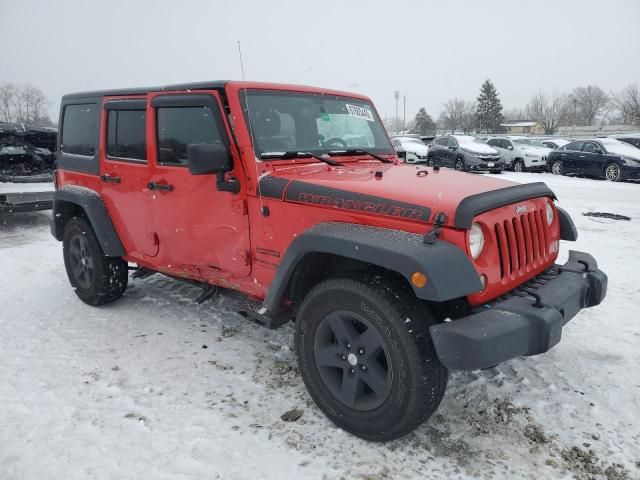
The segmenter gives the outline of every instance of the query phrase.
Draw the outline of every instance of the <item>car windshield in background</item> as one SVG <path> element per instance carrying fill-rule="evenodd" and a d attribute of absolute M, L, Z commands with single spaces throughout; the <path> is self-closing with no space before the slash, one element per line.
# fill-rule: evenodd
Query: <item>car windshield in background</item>
<path fill-rule="evenodd" d="M 276 154 L 282 152 L 310 152 L 316 154 L 322 154 L 338 150 L 364 150 L 368 152 L 380 154 L 393 154 L 393 150 L 380 119 L 369 102 L 358 99 L 324 94 L 261 90 L 250 90 L 241 92 L 240 99 L 258 158 L 266 154 Z"/>
<path fill-rule="evenodd" d="M 541 141 L 533 139 L 514 139 L 513 142 L 517 144 L 527 145 L 547 148 Z"/>
<path fill-rule="evenodd" d="M 604 139 L 599 139 L 607 151 L 607 152 L 628 157 L 634 158 L 640 160 L 640 149 L 624 142 L 620 141 L 616 139 L 612 139 L 602 138 Z"/>
<path fill-rule="evenodd" d="M 481 139 L 477 137 L 464 135 L 462 136 L 456 136 L 454 137 L 458 142 L 461 145 L 470 145 L 485 144 L 485 142 Z"/>

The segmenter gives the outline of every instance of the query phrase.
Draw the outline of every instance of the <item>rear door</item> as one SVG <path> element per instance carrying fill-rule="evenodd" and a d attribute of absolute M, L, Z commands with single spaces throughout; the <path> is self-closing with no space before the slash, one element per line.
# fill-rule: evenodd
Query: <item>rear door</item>
<path fill-rule="evenodd" d="M 154 257 L 158 251 L 158 240 L 153 230 L 149 213 L 151 196 L 146 187 L 150 177 L 146 136 L 146 97 L 106 97 L 103 105 L 100 150 L 100 176 L 102 187 L 102 197 L 121 239 L 129 260 L 142 260 L 146 257 Z"/>
<path fill-rule="evenodd" d="M 164 94 L 159 92 L 149 94 L 152 142 L 150 152 L 153 169 L 149 185 L 153 195 L 152 209 L 153 227 L 159 239 L 159 249 L 157 261 L 163 268 L 178 275 L 225 284 L 225 279 L 247 276 L 250 272 L 250 249 L 248 211 L 245 198 L 245 178 L 237 151 L 232 144 L 229 127 L 223 114 L 219 94 L 215 91 L 200 91 L 196 93 Z M 233 176 L 240 182 L 240 193 L 220 191 L 216 185 L 216 175 L 191 175 L 187 163 L 187 145 L 192 144 L 219 143 L 230 147 L 233 157 L 234 169 L 226 175 Z"/>

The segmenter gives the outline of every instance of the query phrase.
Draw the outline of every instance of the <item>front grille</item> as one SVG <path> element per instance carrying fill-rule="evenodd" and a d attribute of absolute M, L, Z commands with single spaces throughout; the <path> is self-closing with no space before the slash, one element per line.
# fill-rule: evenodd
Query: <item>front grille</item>
<path fill-rule="evenodd" d="M 500 260 L 501 279 L 516 278 L 534 270 L 547 261 L 552 253 L 548 248 L 550 232 L 546 223 L 545 215 L 539 210 L 532 210 L 495 224 L 494 229 Z"/>

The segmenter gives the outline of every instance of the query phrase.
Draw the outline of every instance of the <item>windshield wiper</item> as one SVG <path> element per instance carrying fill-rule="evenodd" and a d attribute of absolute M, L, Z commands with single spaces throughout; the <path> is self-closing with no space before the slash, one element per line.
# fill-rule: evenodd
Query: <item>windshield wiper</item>
<path fill-rule="evenodd" d="M 360 155 L 362 154 L 370 156 L 375 159 L 380 161 L 384 163 L 392 163 L 392 161 L 380 156 L 364 150 L 360 149 L 347 149 L 343 150 L 333 150 L 328 152 L 328 155 L 333 156 L 345 155 L 343 156 L 352 155 Z"/>
<path fill-rule="evenodd" d="M 286 152 L 270 152 L 262 153 L 260 156 L 261 159 L 282 159 L 305 158 L 314 158 L 319 160 L 332 166 L 343 166 L 343 164 L 329 158 L 314 154 L 310 152 L 288 151 Z"/>

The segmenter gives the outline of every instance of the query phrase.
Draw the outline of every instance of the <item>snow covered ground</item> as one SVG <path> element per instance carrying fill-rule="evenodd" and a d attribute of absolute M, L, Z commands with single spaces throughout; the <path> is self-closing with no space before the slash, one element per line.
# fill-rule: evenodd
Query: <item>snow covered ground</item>
<path fill-rule="evenodd" d="M 60 244 L 49 235 L 47 212 L 17 215 L 0 220 L 0 479 L 221 479 L 350 478 L 376 480 L 391 478 L 640 478 L 640 259 L 640 185 L 535 174 L 506 173 L 501 176 L 523 182 L 546 181 L 575 220 L 581 235 L 575 245 L 563 243 L 563 261 L 569 247 L 591 252 L 609 277 L 609 295 L 602 306 L 585 311 L 566 326 L 561 343 L 546 355 L 515 360 L 486 371 L 452 374 L 444 401 L 434 417 L 409 437 L 387 444 L 366 443 L 335 428 L 311 402 L 297 372 L 290 326 L 271 332 L 248 322 L 236 313 L 242 300 L 235 294 L 224 295 L 200 306 L 191 302 L 198 290 L 160 276 L 132 281 L 124 299 L 103 308 L 90 308 L 79 301 L 69 286 L 63 267 Z M 590 210 L 630 215 L 631 222 L 582 216 Z M 304 410 L 300 420 L 284 423 L 280 415 L 294 408 Z"/>

